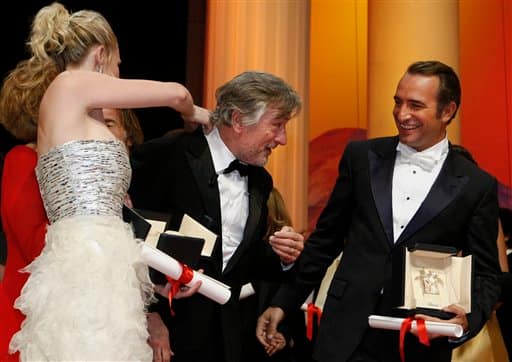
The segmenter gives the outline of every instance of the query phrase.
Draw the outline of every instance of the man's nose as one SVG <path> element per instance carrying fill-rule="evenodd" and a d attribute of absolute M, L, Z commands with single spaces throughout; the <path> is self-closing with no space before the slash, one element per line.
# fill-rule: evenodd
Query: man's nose
<path fill-rule="evenodd" d="M 406 120 L 410 118 L 410 113 L 408 107 L 405 105 L 401 105 L 400 107 L 399 105 L 397 112 L 397 116 L 398 120 L 402 121 Z"/>
<path fill-rule="evenodd" d="M 276 143 L 277 143 L 280 145 L 286 145 L 287 141 L 287 137 L 286 130 L 285 128 L 282 128 L 279 132 L 275 138 Z"/>

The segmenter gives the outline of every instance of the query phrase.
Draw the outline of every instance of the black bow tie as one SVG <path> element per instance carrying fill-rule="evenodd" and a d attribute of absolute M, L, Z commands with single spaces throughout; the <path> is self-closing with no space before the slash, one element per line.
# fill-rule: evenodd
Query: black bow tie
<path fill-rule="evenodd" d="M 233 171 L 237 170 L 242 177 L 247 176 L 249 172 L 249 165 L 241 163 L 238 159 L 234 159 L 229 165 L 223 172 L 223 174 L 227 174 Z"/>

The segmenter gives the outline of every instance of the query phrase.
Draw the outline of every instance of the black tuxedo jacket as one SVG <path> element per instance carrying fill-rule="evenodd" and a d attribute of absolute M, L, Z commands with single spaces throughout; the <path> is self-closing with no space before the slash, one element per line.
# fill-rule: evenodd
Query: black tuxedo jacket
<path fill-rule="evenodd" d="M 327 268 L 335 257 L 343 250 L 344 254 L 329 289 L 319 330 L 314 357 L 319 361 L 373 360 L 398 361 L 398 333 L 368 328 L 368 316 L 372 314 L 394 315 L 393 280 L 401 278 L 392 271 L 402 270 L 392 266 L 403 263 L 403 249 L 418 242 L 454 246 L 465 255 L 472 254 L 474 259 L 474 275 L 472 291 L 472 310 L 468 317 L 471 336 L 475 335 L 485 322 L 498 296 L 497 274 L 499 270 L 496 245 L 498 218 L 497 187 L 495 179 L 455 152 L 450 151 L 439 175 L 421 206 L 395 243 L 393 237 L 392 202 L 392 180 L 398 137 L 390 137 L 351 143 L 347 146 L 339 166 L 339 175 L 327 205 L 320 216 L 315 230 L 310 237 L 298 262 L 295 282 L 280 289 L 272 303 L 288 310 L 297 307 L 305 298 L 310 290 L 319 284 Z M 445 338 L 433 341 L 431 348 L 423 348 L 411 334 L 406 339 L 406 359 L 413 361 L 450 360 L 452 344 Z"/>
<path fill-rule="evenodd" d="M 231 286 L 232 297 L 224 307 L 198 294 L 188 298 L 173 301 L 174 318 L 170 316 L 168 301 L 163 299 L 157 308 L 169 328 L 172 349 L 176 353 L 172 361 L 217 361 L 238 362 L 247 360 L 244 356 L 251 353 L 241 329 L 245 324 L 241 304 L 238 300 L 241 285 L 254 280 L 271 280 L 282 275 L 280 260 L 263 238 L 267 224 L 267 200 L 272 187 L 272 178 L 263 167 L 250 166 L 248 178 L 249 212 L 243 239 L 223 271 L 222 266 L 222 234 L 220 201 L 216 174 L 208 145 L 202 131 L 191 133 L 179 132 L 168 138 L 163 138 L 147 142 L 134 152 L 132 159 L 133 174 L 130 194 L 136 208 L 171 213 L 179 223 L 182 213 L 186 213 L 219 235 L 211 258 L 202 258 L 199 266 L 206 274 Z"/>

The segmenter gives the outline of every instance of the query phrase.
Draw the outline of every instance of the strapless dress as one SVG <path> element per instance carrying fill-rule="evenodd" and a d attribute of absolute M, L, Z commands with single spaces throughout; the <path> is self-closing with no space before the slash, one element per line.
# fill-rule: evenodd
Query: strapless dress
<path fill-rule="evenodd" d="M 69 142 L 54 148 L 39 158 L 36 170 L 39 186 L 50 225 L 47 229 L 45 245 L 42 252 L 24 271 L 31 273 L 15 305 L 26 317 L 19 332 L 15 334 L 10 344 L 10 351 L 20 350 L 21 361 L 152 361 L 152 351 L 147 342 L 148 336 L 145 308 L 152 296 L 152 286 L 149 280 L 147 267 L 140 261 L 140 243 L 134 238 L 131 227 L 122 221 L 122 205 L 131 179 L 131 170 L 127 152 L 123 144 L 116 140 L 83 140 Z"/>

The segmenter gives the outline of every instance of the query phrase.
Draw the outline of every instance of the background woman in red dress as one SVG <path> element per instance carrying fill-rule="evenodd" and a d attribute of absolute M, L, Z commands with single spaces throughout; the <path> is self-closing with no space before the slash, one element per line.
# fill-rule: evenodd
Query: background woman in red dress
<path fill-rule="evenodd" d="M 35 150 L 35 142 L 37 134 L 37 118 L 39 102 L 48 84 L 43 83 L 40 88 L 32 89 L 28 93 L 23 86 L 33 81 L 33 79 L 24 79 L 23 75 L 26 68 L 32 66 L 31 61 L 23 61 L 6 79 L 0 93 L 0 122 L 18 139 L 29 143 L 24 146 L 20 145 L 13 148 L 5 157 L 2 181 L 0 211 L 1 209 L 3 228 L 7 242 L 8 256 L 4 277 L 0 285 L 0 354 L 0 361 L 17 361 L 19 357 L 17 353 L 13 355 L 8 355 L 8 345 L 13 334 L 19 329 L 24 316 L 19 310 L 15 309 L 13 305 L 29 275 L 18 271 L 32 262 L 40 253 L 44 245 L 46 226 L 48 222 L 41 198 L 34 170 L 37 162 L 37 154 Z"/>

